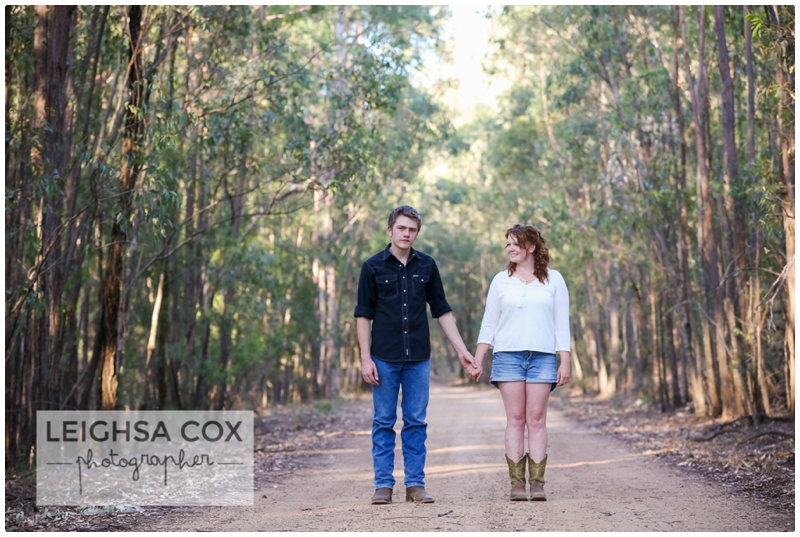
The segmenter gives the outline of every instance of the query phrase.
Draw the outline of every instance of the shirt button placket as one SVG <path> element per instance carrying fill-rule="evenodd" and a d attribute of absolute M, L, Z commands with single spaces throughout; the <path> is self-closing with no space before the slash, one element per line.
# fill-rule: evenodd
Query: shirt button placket
<path fill-rule="evenodd" d="M 403 332 L 404 330 L 403 338 L 405 354 L 404 355 L 404 361 L 408 361 L 410 357 L 410 343 L 408 333 L 408 311 L 407 302 L 408 304 L 407 296 L 407 280 L 405 275 L 406 271 L 406 265 L 399 264 L 402 278 L 401 279 L 401 284 L 403 291 L 403 305 L 402 309 L 403 319 Z"/>

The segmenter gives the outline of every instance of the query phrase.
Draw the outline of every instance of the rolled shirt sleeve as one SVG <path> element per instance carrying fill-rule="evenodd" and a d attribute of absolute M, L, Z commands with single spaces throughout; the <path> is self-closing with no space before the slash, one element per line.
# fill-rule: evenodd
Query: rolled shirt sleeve
<path fill-rule="evenodd" d="M 431 310 L 431 314 L 433 318 L 437 318 L 453 310 L 446 299 L 442 281 L 437 265 L 433 261 L 429 283 L 426 288 L 426 300 L 430 306 Z"/>
<path fill-rule="evenodd" d="M 374 319 L 377 305 L 376 296 L 375 282 L 370 265 L 366 262 L 362 264 L 362 268 L 359 280 L 357 296 L 357 303 L 354 314 L 355 317 L 364 317 L 370 319 Z"/>

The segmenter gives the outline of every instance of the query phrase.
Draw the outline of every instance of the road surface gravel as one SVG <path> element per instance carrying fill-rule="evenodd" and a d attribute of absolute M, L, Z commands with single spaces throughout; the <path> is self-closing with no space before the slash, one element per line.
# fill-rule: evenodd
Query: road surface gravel
<path fill-rule="evenodd" d="M 448 386 L 433 384 L 428 413 L 428 455 L 426 467 L 426 489 L 435 497 L 435 504 L 405 504 L 402 474 L 402 455 L 397 437 L 394 504 L 379 506 L 369 505 L 373 493 L 370 430 L 351 431 L 315 455 L 311 467 L 296 470 L 279 483 L 266 484 L 254 492 L 253 507 L 205 507 L 173 512 L 170 517 L 148 521 L 140 530 L 179 531 L 794 531 L 794 520 L 788 515 L 770 513 L 746 498 L 736 498 L 735 491 L 719 489 L 686 471 L 629 448 L 570 419 L 551 407 L 548 416 L 547 502 L 509 502 L 508 495 L 509 484 L 503 444 L 505 418 L 499 391 L 487 386 Z"/>

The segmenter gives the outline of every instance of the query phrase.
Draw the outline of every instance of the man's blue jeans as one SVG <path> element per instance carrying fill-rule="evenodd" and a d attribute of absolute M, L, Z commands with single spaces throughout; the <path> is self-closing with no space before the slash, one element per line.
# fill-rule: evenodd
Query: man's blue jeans
<path fill-rule="evenodd" d="M 393 428 L 397 418 L 396 410 L 399 391 L 402 387 L 402 400 L 401 404 L 403 423 L 401 437 L 404 462 L 404 481 L 406 487 L 424 486 L 424 467 L 426 456 L 425 442 L 427 437 L 425 420 L 429 397 L 430 375 L 430 361 L 391 363 L 373 358 L 378 373 L 379 387 L 373 387 L 374 412 L 372 434 L 373 446 L 372 450 L 376 489 L 385 487 L 393 488 L 395 481 L 393 474 L 394 466 L 395 432 Z"/>

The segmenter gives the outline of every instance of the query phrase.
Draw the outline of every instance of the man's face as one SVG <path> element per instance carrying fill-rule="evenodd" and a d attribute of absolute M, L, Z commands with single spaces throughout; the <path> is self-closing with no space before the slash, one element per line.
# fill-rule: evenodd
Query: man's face
<path fill-rule="evenodd" d="M 411 248 L 419 232 L 419 227 L 416 221 L 408 217 L 400 215 L 396 220 L 392 228 L 388 228 L 388 232 L 391 239 L 392 244 L 397 248 L 404 250 Z"/>

